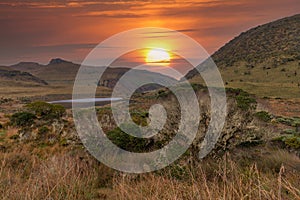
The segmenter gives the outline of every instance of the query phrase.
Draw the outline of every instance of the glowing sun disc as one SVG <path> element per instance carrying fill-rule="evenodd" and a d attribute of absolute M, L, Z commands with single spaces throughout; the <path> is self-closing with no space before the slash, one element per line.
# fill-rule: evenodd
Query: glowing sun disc
<path fill-rule="evenodd" d="M 171 57 L 169 53 L 166 50 L 162 49 L 150 49 L 146 57 L 146 62 L 149 63 L 166 63 L 170 62 Z"/>

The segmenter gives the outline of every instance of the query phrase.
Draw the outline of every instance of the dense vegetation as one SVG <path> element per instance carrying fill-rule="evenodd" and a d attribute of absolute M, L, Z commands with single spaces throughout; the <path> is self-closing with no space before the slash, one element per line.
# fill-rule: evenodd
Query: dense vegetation
<path fill-rule="evenodd" d="M 113 130 L 112 130 L 107 133 L 107 137 L 115 144 L 119 147 L 125 150 L 133 152 L 142 152 L 146 150 L 149 143 L 149 141 L 145 139 L 132 136 L 126 133 L 121 129 L 122 127 L 126 129 L 124 130 L 131 130 L 131 132 L 139 133 L 140 132 L 138 127 L 130 125 L 131 124 L 122 124 L 121 128 L 118 127 Z"/>
<path fill-rule="evenodd" d="M 32 124 L 35 121 L 33 120 L 37 117 L 33 114 L 28 112 L 19 112 L 14 114 L 13 114 L 10 119 L 11 120 L 11 124 L 15 126 L 24 126 Z"/>
<path fill-rule="evenodd" d="M 27 108 L 36 115 L 41 118 L 46 119 L 54 119 L 59 118 L 63 116 L 65 112 L 65 108 L 63 106 L 54 104 L 50 104 L 45 102 L 35 102 L 27 105 Z"/>

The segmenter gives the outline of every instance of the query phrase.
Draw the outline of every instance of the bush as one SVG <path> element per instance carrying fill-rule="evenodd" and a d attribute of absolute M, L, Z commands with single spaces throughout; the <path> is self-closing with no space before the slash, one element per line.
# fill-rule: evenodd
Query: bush
<path fill-rule="evenodd" d="M 37 117 L 33 114 L 28 112 L 20 112 L 13 114 L 10 119 L 11 124 L 15 126 L 26 126 L 31 124 L 35 121 L 33 120 Z"/>
<path fill-rule="evenodd" d="M 272 140 L 277 141 L 283 142 L 286 147 L 296 149 L 300 149 L 300 137 L 295 135 L 284 135 L 286 136 L 282 136 L 274 139 Z"/>
<path fill-rule="evenodd" d="M 206 89 L 206 87 L 204 85 L 195 83 L 192 83 L 191 85 L 194 91 L 198 91 L 200 89 Z"/>
<path fill-rule="evenodd" d="M 39 128 L 38 133 L 41 134 L 45 134 L 49 132 L 49 128 L 45 126 L 41 126 L 43 127 Z"/>
<path fill-rule="evenodd" d="M 49 119 L 54 119 L 62 117 L 65 113 L 65 109 L 63 106 L 59 105 L 51 104 L 44 102 L 33 102 L 35 103 L 28 104 L 27 107 L 29 110 L 33 112 L 38 116 L 42 118 Z"/>
<path fill-rule="evenodd" d="M 257 112 L 255 115 L 257 118 L 265 122 L 269 122 L 271 119 L 271 117 L 268 112 L 264 111 L 259 111 L 261 112 Z"/>
<path fill-rule="evenodd" d="M 256 105 L 257 102 L 256 102 L 255 98 L 251 97 L 252 96 L 248 93 L 240 89 L 237 89 L 227 88 L 226 91 L 227 92 L 235 94 L 235 98 L 237 102 L 237 106 L 243 110 L 255 109 Z"/>
<path fill-rule="evenodd" d="M 286 137 L 284 140 L 285 144 L 289 147 L 296 149 L 299 149 L 300 147 L 300 137 L 294 136 L 290 136 L 292 137 Z"/>
<path fill-rule="evenodd" d="M 13 135 L 9 137 L 10 139 L 15 140 L 19 139 L 19 135 L 15 134 L 17 135 Z"/>
<path fill-rule="evenodd" d="M 300 122 L 300 118 L 298 117 L 287 118 L 283 117 L 278 117 L 277 120 L 277 122 L 290 126 L 297 127 L 295 126 L 299 126 Z"/>
<path fill-rule="evenodd" d="M 167 97 L 169 93 L 167 91 L 163 90 L 159 90 L 158 93 L 157 97 L 159 98 L 163 98 Z"/>
<path fill-rule="evenodd" d="M 145 111 L 142 111 L 137 110 L 130 112 L 133 122 L 141 126 L 147 126 L 147 118 L 149 117 L 149 113 Z"/>
<path fill-rule="evenodd" d="M 296 131 L 291 129 L 287 129 L 282 132 L 284 134 L 288 134 L 295 135 L 296 133 Z"/>
<path fill-rule="evenodd" d="M 254 107 L 256 106 L 252 104 L 256 103 L 256 100 L 255 99 L 248 96 L 242 96 L 240 95 L 236 97 L 238 107 L 242 109 L 243 110 L 247 110 L 256 108 Z"/>
<path fill-rule="evenodd" d="M 141 152 L 145 151 L 148 143 L 148 141 L 147 139 L 139 138 L 132 136 L 124 132 L 118 127 L 113 130 L 108 132 L 107 135 L 108 138 L 116 145 L 121 148 L 125 150 L 136 152 Z M 140 131 L 138 127 L 128 124 L 124 124 L 121 126 L 126 126 L 126 130 L 130 130 L 136 133 L 140 133 L 138 132 Z"/>

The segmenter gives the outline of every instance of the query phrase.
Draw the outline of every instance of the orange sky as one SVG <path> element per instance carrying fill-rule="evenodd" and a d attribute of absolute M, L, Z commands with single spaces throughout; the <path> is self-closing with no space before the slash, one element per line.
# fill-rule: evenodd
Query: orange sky
<path fill-rule="evenodd" d="M 0 0 L 0 21 L 1 25 L 0 38 L 0 65 L 14 64 L 21 61 L 34 61 L 46 64 L 51 58 L 58 57 L 80 63 L 94 46 L 112 35 L 129 29 L 150 26 L 160 27 L 178 30 L 190 36 L 199 42 L 208 52 L 212 53 L 243 31 L 258 25 L 284 17 L 300 13 L 299 0 L 197 0 L 174 0 L 141 1 L 117 0 L 91 1 L 75 0 L 69 1 L 25 0 L 21 1 L 11 0 Z"/>

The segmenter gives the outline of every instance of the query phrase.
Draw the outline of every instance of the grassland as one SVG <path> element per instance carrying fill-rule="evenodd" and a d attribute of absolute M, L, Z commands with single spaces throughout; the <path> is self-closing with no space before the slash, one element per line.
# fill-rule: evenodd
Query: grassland
<path fill-rule="evenodd" d="M 241 63 L 231 67 L 223 68 L 219 69 L 223 79 L 225 86 L 231 88 L 240 88 L 248 92 L 256 95 L 261 98 L 267 97 L 269 98 L 300 99 L 300 66 L 298 62 L 293 62 L 285 65 L 281 65 L 275 68 L 269 69 L 261 65 L 254 67 L 248 67 L 245 63 Z M 196 76 L 191 79 L 192 83 L 204 83 L 200 76 Z"/>
<path fill-rule="evenodd" d="M 108 199 L 134 200 L 147 199 L 151 200 L 168 199 L 197 199 L 201 200 L 224 199 L 300 199 L 300 160 L 293 148 L 299 148 L 283 138 L 278 138 L 287 129 L 294 129 L 298 118 L 275 116 L 271 113 L 262 112 L 256 115 L 256 110 L 251 106 L 238 108 L 239 103 L 234 101 L 240 96 L 249 98 L 253 103 L 252 96 L 239 90 L 228 90 L 233 93 L 228 94 L 231 111 L 231 116 L 235 111 L 237 118 L 232 116 L 228 118 L 232 126 L 238 126 L 237 130 L 225 143 L 233 143 L 240 140 L 234 148 L 227 146 L 224 152 L 220 142 L 217 152 L 202 160 L 196 159 L 193 154 L 193 148 L 189 149 L 180 159 L 167 168 L 151 173 L 140 175 L 121 173 L 105 166 L 93 158 L 85 149 L 76 136 L 70 110 L 66 111 L 64 115 L 53 116 L 52 118 L 40 111 L 40 106 L 37 107 L 39 112 L 34 108 L 35 104 L 25 105 L 14 99 L 4 101 L 0 104 L 0 108 L 5 110 L 0 117 L 0 195 L 3 200 L 42 199 Z M 143 125 L 147 123 L 149 115 L 147 111 L 154 102 L 160 102 L 165 103 L 167 110 L 172 112 L 172 98 L 169 92 L 164 90 L 160 90 L 144 94 L 136 94 L 131 105 L 132 117 L 135 122 Z M 97 107 L 97 114 L 105 130 L 118 130 L 106 120 L 110 117 L 111 107 Z M 32 112 L 35 116 L 30 124 L 15 123 L 14 114 L 25 112 Z M 247 126 L 255 126 L 258 131 L 252 133 L 254 140 L 241 141 L 243 137 L 249 133 Z M 135 144 L 128 143 L 126 138 L 123 142 L 119 140 L 119 134 L 108 135 L 113 142 L 117 139 L 121 146 L 125 143 L 130 150 Z M 207 91 L 200 87 L 194 87 L 201 92 L 202 100 Z M 43 103 L 42 110 L 53 112 L 47 108 L 52 106 Z M 294 133 L 284 133 L 290 136 L 300 138 Z M 261 138 L 255 133 L 264 134 Z M 237 125 L 246 122 L 245 126 Z M 257 139 L 262 142 L 254 143 Z M 235 96 L 236 91 L 241 94 Z M 233 132 L 229 126 L 229 132 Z M 16 120 L 23 120 L 23 117 Z"/>

